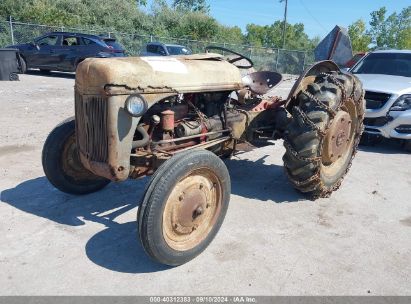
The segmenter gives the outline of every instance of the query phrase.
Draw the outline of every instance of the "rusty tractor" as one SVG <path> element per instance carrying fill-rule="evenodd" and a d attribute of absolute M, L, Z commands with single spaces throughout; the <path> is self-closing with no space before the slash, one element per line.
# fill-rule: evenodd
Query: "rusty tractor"
<path fill-rule="evenodd" d="M 200 254 L 214 238 L 224 219 L 230 199 L 230 176 L 222 158 L 231 156 L 247 144 L 257 148 L 282 138 L 286 151 L 283 157 L 285 172 L 294 188 L 312 198 L 327 197 L 338 188 L 351 165 L 363 128 L 364 102 L 362 85 L 354 75 L 342 73 L 333 61 L 322 61 L 307 69 L 298 79 L 286 100 L 276 97 L 264 97 L 283 79 L 279 73 L 265 71 L 240 73 L 253 67 L 253 62 L 248 58 L 235 52 L 217 47 L 208 47 L 206 54 L 168 57 L 138 57 L 84 60 L 77 68 L 75 87 L 75 117 L 67 119 L 52 130 L 44 145 L 42 157 L 44 172 L 51 183 L 60 190 L 72 194 L 84 194 L 98 191 L 113 181 L 122 181 L 152 175 L 138 210 L 138 232 L 144 251 L 156 261 L 173 266 L 185 263 Z M 220 52 L 231 53 L 230 59 L 225 59 Z"/>

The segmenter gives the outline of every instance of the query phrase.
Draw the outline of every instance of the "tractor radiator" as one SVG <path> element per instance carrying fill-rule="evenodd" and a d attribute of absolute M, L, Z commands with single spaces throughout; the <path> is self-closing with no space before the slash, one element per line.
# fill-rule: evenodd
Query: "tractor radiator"
<path fill-rule="evenodd" d="M 108 161 L 108 136 L 107 132 L 108 102 L 106 98 L 100 96 L 82 95 L 76 92 L 75 97 L 75 113 L 77 146 L 79 150 L 87 159 L 89 161 L 105 163 Z"/>

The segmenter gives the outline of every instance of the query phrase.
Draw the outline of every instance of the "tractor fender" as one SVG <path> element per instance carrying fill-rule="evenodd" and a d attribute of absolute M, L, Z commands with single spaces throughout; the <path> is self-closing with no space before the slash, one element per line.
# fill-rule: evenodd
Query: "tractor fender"
<path fill-rule="evenodd" d="M 294 84 L 290 92 L 286 102 L 285 107 L 289 112 L 294 105 L 296 99 L 295 97 L 303 90 L 305 90 L 308 84 L 313 82 L 316 76 L 321 73 L 328 73 L 333 71 L 340 72 L 340 69 L 337 64 L 330 60 L 324 60 L 326 61 L 321 61 L 314 64 L 306 69 L 300 76 Z"/>

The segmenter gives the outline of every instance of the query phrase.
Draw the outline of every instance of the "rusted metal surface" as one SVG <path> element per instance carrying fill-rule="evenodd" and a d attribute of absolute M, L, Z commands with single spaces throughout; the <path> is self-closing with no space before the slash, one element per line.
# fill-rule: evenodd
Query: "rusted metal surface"
<path fill-rule="evenodd" d="M 340 110 L 334 118 L 329 128 L 326 136 L 324 140 L 323 155 L 323 162 L 327 163 L 331 163 L 342 157 L 346 150 L 350 140 L 351 129 L 352 121 L 348 112 Z"/>
<path fill-rule="evenodd" d="M 110 94 L 125 94 L 138 93 L 142 94 L 177 93 L 232 91 L 241 89 L 243 86 L 239 69 L 222 59 L 220 55 L 212 54 L 204 55 L 157 57 L 142 57 L 104 58 L 88 58 L 78 65 L 76 76 L 76 89 L 83 94 L 93 95 Z"/>
<path fill-rule="evenodd" d="M 82 165 L 79 158 L 77 149 L 76 138 L 74 133 L 66 142 L 63 148 L 63 152 L 61 156 L 62 167 L 65 174 L 74 180 L 81 183 L 81 182 L 94 181 L 100 179 L 100 177 L 93 174 Z"/>
<path fill-rule="evenodd" d="M 79 111 L 85 103 L 96 98 L 101 99 L 101 96 L 97 96 L 81 95 L 78 91 L 75 95 L 76 101 L 76 124 L 80 158 L 83 165 L 94 174 L 116 181 L 126 180 L 129 176 L 130 162 L 130 154 L 133 138 L 137 125 L 139 119 L 130 116 L 124 109 L 124 104 L 127 96 L 112 96 L 104 98 L 104 111 L 96 110 L 94 107 L 88 108 L 91 112 Z M 100 151 L 106 151 L 104 155 Z M 101 155 L 105 156 L 102 159 Z"/>
<path fill-rule="evenodd" d="M 166 111 L 161 112 L 161 121 L 162 129 L 165 131 L 173 131 L 175 126 L 174 121 L 175 123 L 175 120 L 174 111 L 170 110 L 166 110 Z"/>
<path fill-rule="evenodd" d="M 189 175 L 180 180 L 172 190 L 167 200 L 163 213 L 163 236 L 168 246 L 175 250 L 182 251 L 190 250 L 202 242 L 210 232 L 214 225 L 221 211 L 222 197 L 222 183 L 212 170 L 208 168 L 202 168 L 194 171 Z"/>
<path fill-rule="evenodd" d="M 75 87 L 76 93 L 76 121 L 78 120 L 80 158 L 84 166 L 95 174 L 116 181 L 126 180 L 130 172 L 130 152 L 135 131 L 140 119 L 129 116 L 124 109 L 124 104 L 128 95 L 137 92 L 143 95 L 150 107 L 160 100 L 183 93 L 231 91 L 243 88 L 240 72 L 236 67 L 223 60 L 220 55 L 213 54 L 201 55 L 169 57 L 131 58 L 87 59 L 80 64 L 77 70 Z M 172 132 L 174 127 L 171 115 L 161 117 L 166 131 Z M 89 107 L 90 100 L 97 100 L 92 103 L 93 107 Z"/>

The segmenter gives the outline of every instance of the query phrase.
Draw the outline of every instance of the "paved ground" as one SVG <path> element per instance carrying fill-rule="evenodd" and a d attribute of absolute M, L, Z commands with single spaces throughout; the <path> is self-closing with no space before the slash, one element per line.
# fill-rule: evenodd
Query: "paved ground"
<path fill-rule="evenodd" d="M 340 190 L 330 198 L 312 202 L 306 200 L 289 186 L 283 171 L 281 157 L 284 151 L 281 143 L 241 155 L 227 162 L 232 178 L 233 187 L 230 207 L 225 222 L 215 240 L 205 252 L 188 264 L 175 268 L 167 268 L 153 263 L 145 255 L 136 237 L 136 212 L 146 180 L 112 184 L 99 193 L 78 197 L 60 193 L 47 182 L 42 171 L 40 159 L 42 143 L 50 130 L 60 121 L 73 114 L 73 76 L 56 73 L 51 77 L 36 74 L 22 76 L 20 82 L 0 82 L 0 188 L 1 192 L 0 213 L 0 295 L 110 295 L 184 294 L 275 295 L 411 295 L 411 154 L 406 154 L 395 144 L 360 150 Z M 288 80 L 280 91 L 284 94 L 292 82 Z"/>

